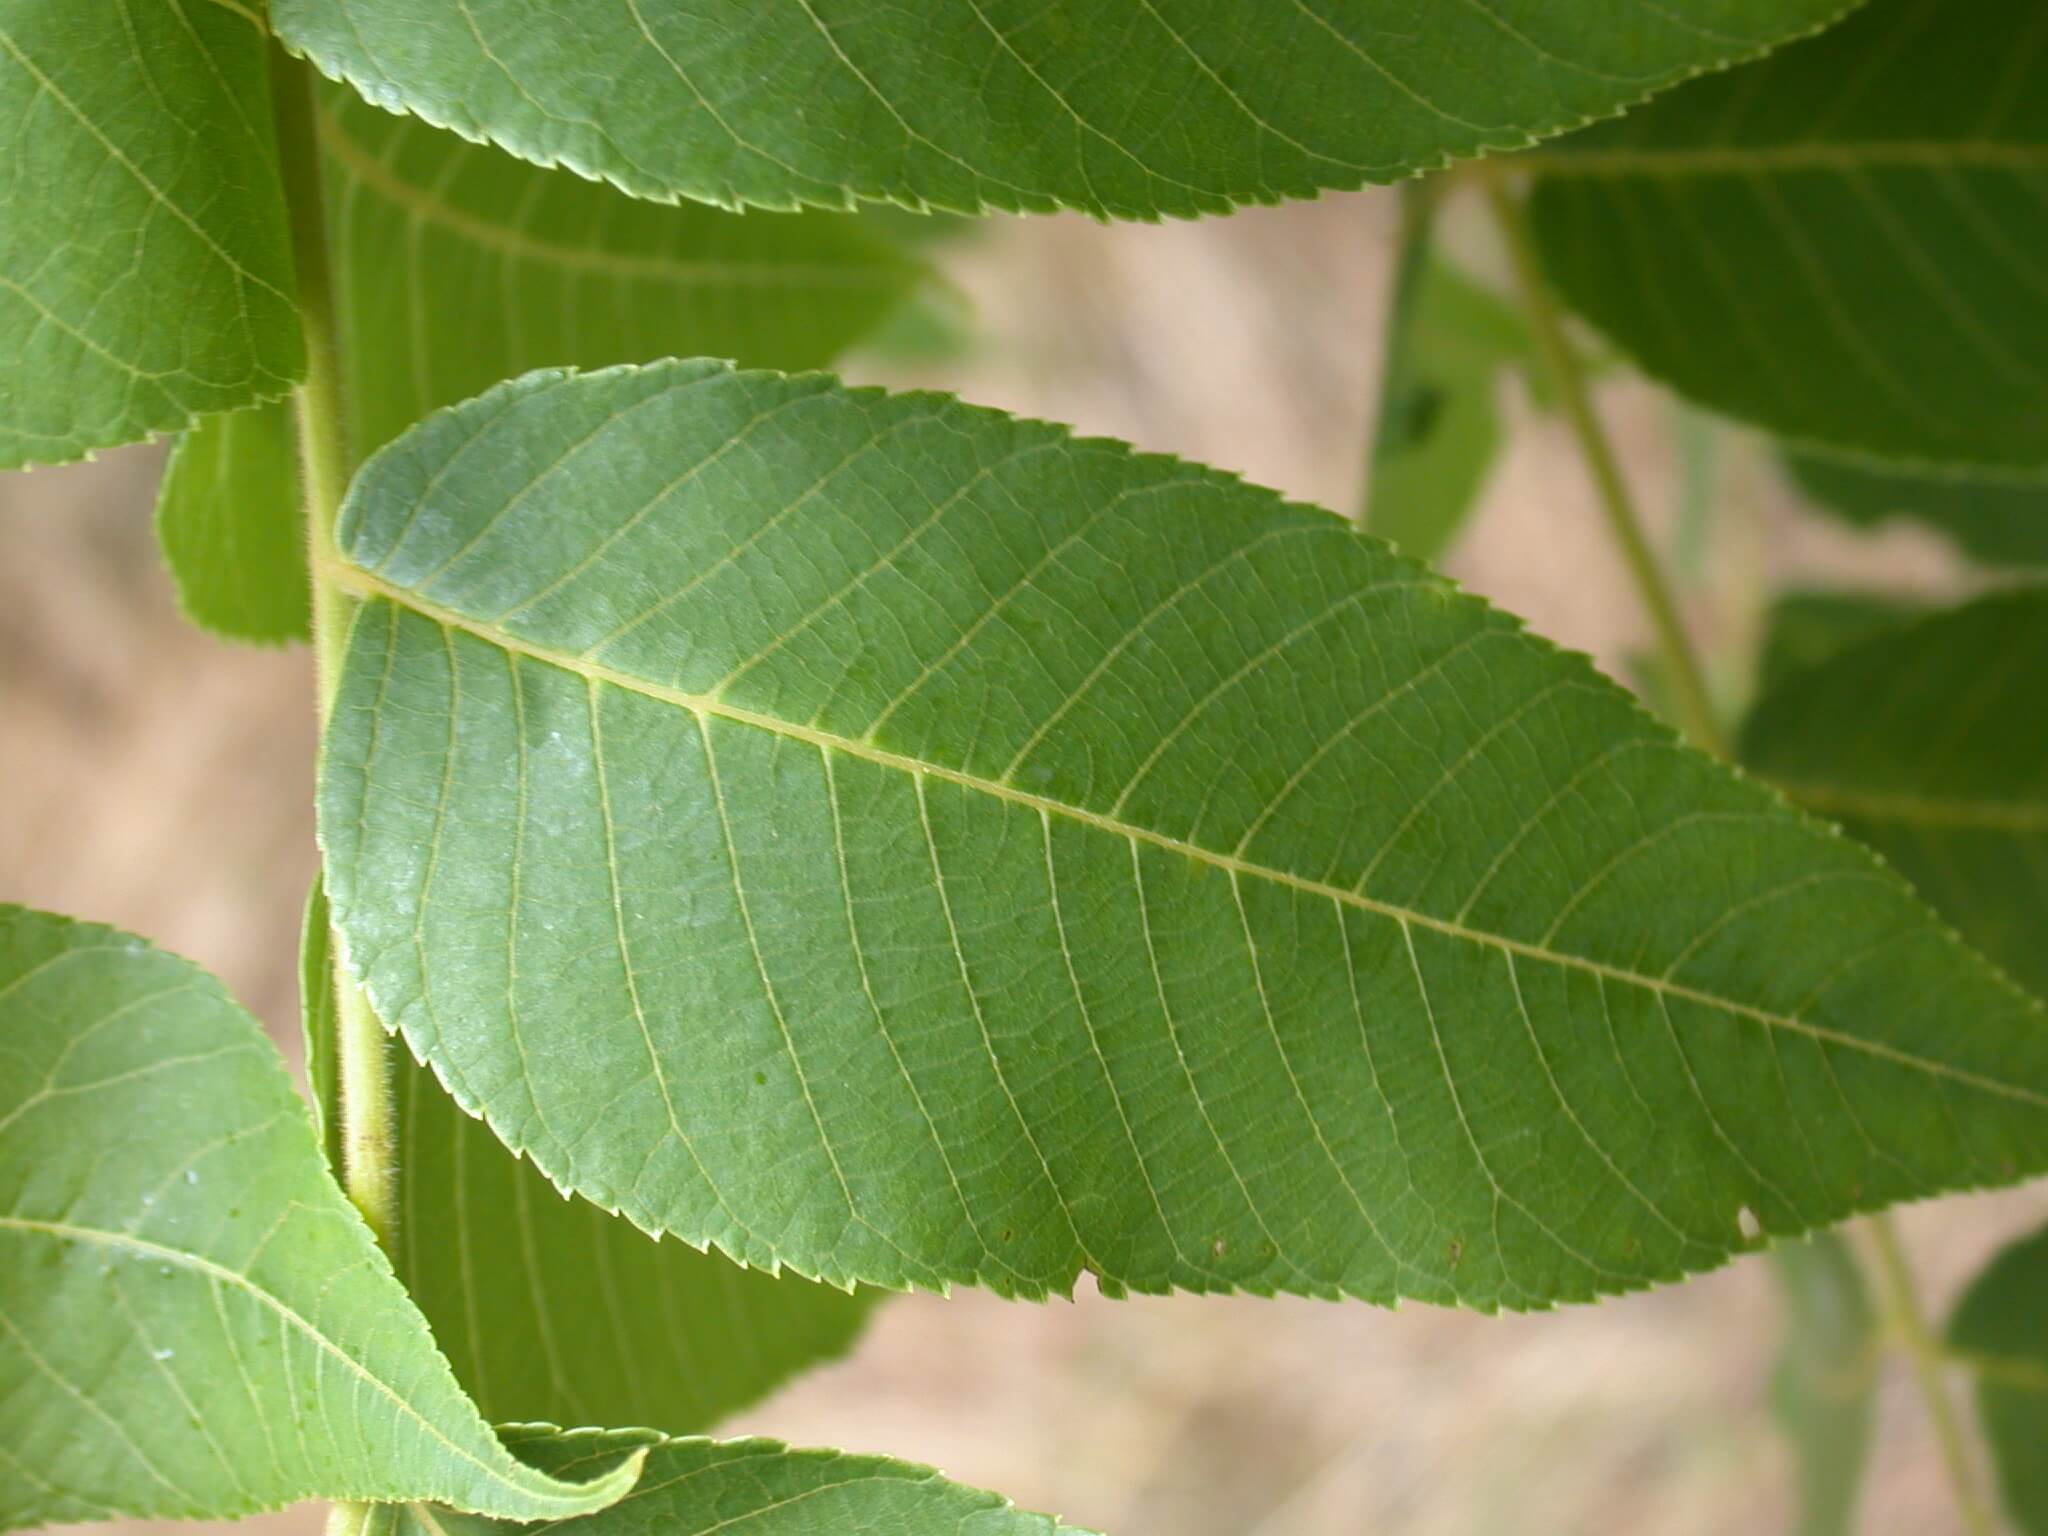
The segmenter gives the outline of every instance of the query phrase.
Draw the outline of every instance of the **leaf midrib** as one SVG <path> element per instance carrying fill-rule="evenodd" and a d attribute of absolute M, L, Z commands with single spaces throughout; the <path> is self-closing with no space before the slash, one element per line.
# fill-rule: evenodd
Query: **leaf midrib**
<path fill-rule="evenodd" d="M 529 1499 L 549 1498 L 566 1508 L 577 1509 L 584 1503 L 545 1493 L 545 1481 L 540 1488 L 522 1485 L 449 1438 L 395 1388 L 336 1343 L 291 1306 L 238 1271 L 194 1253 L 121 1232 L 61 1222 L 46 1221 L 0 1213 L 0 1230 L 10 1230 L 122 1249 L 197 1272 L 239 1290 L 270 1310 L 391 1401 L 394 1407 L 449 1452 L 499 1484 Z M 508 1455 L 514 1466 L 524 1466 Z"/>
<path fill-rule="evenodd" d="M 1694 145 L 1664 149 L 1637 145 L 1579 149 L 1563 144 L 1524 156 L 1528 169 L 1541 179 L 1640 178 L 1684 179 L 1697 176 L 1823 171 L 1846 174 L 1897 169 L 2002 169 L 2023 172 L 2048 172 L 2048 144 L 2003 143 L 1995 140 L 1918 140 L 1795 141 L 1760 145 Z"/>
<path fill-rule="evenodd" d="M 419 222 L 433 225 L 504 257 L 610 278 L 703 286 L 806 287 L 844 290 L 892 287 L 901 281 L 901 269 L 892 262 L 847 263 L 709 260 L 655 254 L 637 255 L 550 240 L 457 208 L 401 176 L 351 138 L 337 115 L 324 106 L 318 117 L 323 150 L 350 179 Z M 452 155 L 474 147 L 456 140 L 447 147 Z"/>
<path fill-rule="evenodd" d="M 1263 880 L 1413 927 L 1421 927 L 1462 941 L 1733 1014 L 1827 1044 L 1850 1049 L 1997 1096 L 2048 1109 L 2048 1095 L 1826 1027 L 1597 960 L 1483 930 L 1178 839 L 1156 831 L 944 765 L 922 761 L 866 742 L 766 715 L 716 698 L 668 687 L 522 639 L 457 612 L 330 555 L 317 560 L 323 578 L 362 599 L 379 599 L 511 654 L 709 718 L 719 718 L 897 771 L 947 782 L 1041 814 L 1056 816 L 1135 843 L 1148 845 L 1239 876 Z"/>

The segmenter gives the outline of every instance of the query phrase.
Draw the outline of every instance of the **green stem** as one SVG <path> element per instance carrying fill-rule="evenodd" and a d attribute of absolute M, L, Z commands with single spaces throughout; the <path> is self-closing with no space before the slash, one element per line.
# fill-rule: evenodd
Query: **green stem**
<path fill-rule="evenodd" d="M 1407 371 L 1407 356 L 1413 346 L 1409 313 L 1429 254 L 1436 213 L 1446 187 L 1442 177 L 1404 183 L 1399 190 L 1399 215 L 1396 262 L 1384 314 L 1384 329 L 1379 376 L 1380 393 L 1365 457 L 1364 485 L 1359 502 L 1359 525 L 1368 527 L 1375 510 L 1369 503 L 1376 465 L 1391 431 L 1390 418 L 1405 407 L 1398 387 Z"/>
<path fill-rule="evenodd" d="M 1657 634 L 1685 732 L 1699 746 L 1725 759 L 1729 748 L 1667 582 L 1643 532 L 1616 459 L 1591 405 L 1583 372 L 1519 210 L 1497 173 L 1483 167 L 1479 175 L 1505 238 L 1534 337 L 1551 375 L 1568 423 L 1577 440 L 1606 518 Z M 1934 1427 L 1939 1452 L 1957 1497 L 1966 1536 L 1994 1536 L 1995 1527 L 1971 1472 L 1966 1443 L 1942 1378 L 1944 1352 L 1919 1315 L 1912 1278 L 1889 1218 L 1880 1213 L 1869 1220 L 1890 1330 L 1910 1357 L 1920 1394 Z"/>
<path fill-rule="evenodd" d="M 1939 1340 L 1932 1336 L 1920 1314 L 1915 1284 L 1890 1217 L 1880 1212 L 1867 1220 L 1887 1323 L 1908 1356 L 1919 1392 L 1935 1432 L 1939 1454 L 1954 1492 L 1965 1536 L 1994 1536 L 1995 1525 L 1972 1472 L 1966 1441 L 1943 1375 L 1945 1353 Z"/>
<path fill-rule="evenodd" d="M 1591 405 L 1585 374 L 1576 351 L 1565 332 L 1558 305 L 1540 265 L 1519 209 L 1496 172 L 1479 176 L 1507 244 L 1530 327 L 1590 477 L 1605 519 L 1655 631 L 1684 731 L 1694 744 L 1716 755 L 1728 756 L 1728 747 L 1696 656 L 1681 622 L 1675 600 L 1646 537 L 1611 446 Z"/>
<path fill-rule="evenodd" d="M 282 176 L 291 227 L 300 317 L 307 350 L 307 374 L 293 396 L 312 586 L 313 630 L 320 722 L 325 728 L 336 694 L 354 601 L 324 574 L 332 567 L 335 520 L 349 476 L 339 361 L 311 70 L 273 48 L 272 83 Z M 396 1240 L 395 1112 L 387 1035 L 362 992 L 337 964 L 334 970 L 343 1185 L 387 1252 Z"/>

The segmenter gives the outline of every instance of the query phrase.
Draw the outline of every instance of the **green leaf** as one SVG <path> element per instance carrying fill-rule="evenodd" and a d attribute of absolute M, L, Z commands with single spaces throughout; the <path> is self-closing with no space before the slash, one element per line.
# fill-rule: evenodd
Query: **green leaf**
<path fill-rule="evenodd" d="M 334 580 L 363 597 L 325 747 L 320 816 L 329 894 L 354 974 L 454 1093 L 560 1184 L 649 1227 L 833 1280 L 1046 1293 L 1091 1269 L 1110 1291 L 1238 1288 L 1530 1306 L 1644 1285 L 1718 1263 L 1756 1232 L 1794 1232 L 1913 1194 L 2014 1178 L 2048 1164 L 2048 1029 L 2041 1012 L 1962 946 L 1871 855 L 1685 747 L 1590 667 L 1335 518 L 1204 470 L 947 401 L 689 363 L 524 379 L 427 421 L 363 470 L 343 510 Z"/>
<path fill-rule="evenodd" d="M 543 364 L 595 367 L 675 353 L 731 356 L 753 364 L 797 368 L 822 364 L 899 312 L 926 270 L 862 220 L 829 214 L 736 216 L 701 207 L 653 207 L 577 178 L 538 170 L 496 151 L 370 107 L 339 86 L 318 93 L 352 454 L 359 460 L 431 411 Z M 303 638 L 307 597 L 290 418 L 282 406 L 204 420 L 179 446 L 159 495 L 164 547 L 189 613 L 205 626 L 236 639 Z"/>
<path fill-rule="evenodd" d="M 268 645 L 305 640 L 310 632 L 310 600 L 303 520 L 300 514 L 291 410 L 287 402 L 274 402 L 207 418 L 181 436 L 168 459 L 158 494 L 155 522 L 160 546 L 187 618 L 224 638 Z"/>
<path fill-rule="evenodd" d="M 224 1518 L 310 1498 L 431 1499 L 516 1520 L 579 1514 L 607 1505 L 633 1483 L 630 1463 L 588 1483 L 566 1484 L 509 1456 L 461 1392 L 360 1219 L 322 1169 L 304 1110 L 261 1029 L 203 972 L 124 933 L 7 905 L 0 912 L 0 1252 L 0 1529 L 112 1517 Z"/>
<path fill-rule="evenodd" d="M 1797 800 L 1876 848 L 1970 939 L 2036 994 L 2048 998 L 2048 713 L 2041 710 L 2041 679 L 2048 668 L 2048 589 L 2033 588 L 1998 594 L 1884 633 L 1818 667 L 1789 678 L 1760 701 L 1742 733 L 1741 759 Z"/>
<path fill-rule="evenodd" d="M 581 1199 L 564 1197 L 531 1164 L 514 1158 L 485 1125 L 462 1112 L 426 1069 L 407 1059 L 400 1064 L 402 1229 L 412 1235 L 399 1260 L 400 1277 L 434 1326 L 458 1376 L 486 1414 L 497 1421 L 546 1412 L 567 1422 L 660 1424 L 682 1434 L 704 1430 L 806 1369 L 847 1353 L 880 1293 L 847 1293 L 800 1278 L 741 1268 L 722 1255 L 651 1237 Z"/>
<path fill-rule="evenodd" d="M 400 1279 L 432 1325 L 460 1381 L 490 1419 L 507 1423 L 545 1416 L 564 1422 L 661 1424 L 676 1433 L 695 1433 L 763 1396 L 794 1374 L 846 1352 L 879 1295 L 865 1290 L 850 1295 L 788 1275 L 772 1276 L 674 1242 L 660 1242 L 581 1200 L 564 1197 L 533 1166 L 515 1159 L 485 1126 L 461 1112 L 428 1071 L 401 1053 L 397 1065 L 400 1189 Z M 317 885 L 309 902 L 303 955 L 309 1067 L 317 1099 L 333 1104 L 328 914 Z"/>
<path fill-rule="evenodd" d="M 1759 692 L 1766 695 L 1790 679 L 1872 639 L 1924 616 L 1927 610 L 1919 604 L 1893 596 L 1854 591 L 1793 591 L 1774 600 L 1768 615 L 1757 671 Z"/>
<path fill-rule="evenodd" d="M 1812 454 L 1788 453 L 1785 464 L 1797 486 L 1817 504 L 1860 528 L 1875 528 L 1899 516 L 1919 520 L 1945 535 L 1963 552 L 1980 561 L 1998 565 L 2048 566 L 2048 480 L 1970 478 L 1963 476 L 1915 476 Z"/>
<path fill-rule="evenodd" d="M 2048 1536 L 2048 1460 L 2041 1452 L 2048 1439 L 2048 1305 L 2048 1227 L 2007 1247 L 1975 1278 L 1958 1305 L 1949 1325 L 1949 1345 L 1966 1356 L 1976 1371 L 1979 1418 L 1996 1467 L 2004 1506 L 2016 1528 L 2030 1536 Z"/>
<path fill-rule="evenodd" d="M 344 1168 L 340 1129 L 340 1082 L 337 1033 L 338 1023 L 332 959 L 332 935 L 324 893 L 316 877 L 308 896 L 302 918 L 300 949 L 300 1013 L 307 1096 L 316 1133 L 329 1167 L 339 1175 Z"/>
<path fill-rule="evenodd" d="M 1498 398 L 1503 373 L 1532 361 L 1531 343 L 1517 310 L 1433 253 L 1423 253 L 1412 278 L 1401 282 L 1391 322 L 1397 326 L 1383 383 L 1366 498 L 1366 527 L 1419 561 L 1434 561 L 1452 543 L 1477 499 L 1496 458 L 1502 434 Z"/>
<path fill-rule="evenodd" d="M 1651 374 L 1710 407 L 1798 440 L 1903 461 L 2042 467 L 2048 455 L 2048 97 L 2035 83 L 2048 17 L 2036 0 L 1872 0 L 1837 28 L 1747 69 L 1692 84 L 1622 121 L 1573 137 L 1531 164 L 1543 174 L 1532 204 L 1533 225 L 1552 275 L 1567 298 Z"/>
<path fill-rule="evenodd" d="M 1838 1234 L 1822 1231 L 1806 1241 L 1777 1245 L 1771 1252 L 1788 1306 L 1787 1328 L 1771 1381 L 1772 1409 L 1793 1443 L 1798 1460 L 1802 1536 L 1846 1536 L 1854 1530 L 1856 1509 L 1873 1428 L 1878 1340 L 1873 1309 L 1856 1257 Z"/>
<path fill-rule="evenodd" d="M 646 1474 L 636 1491 L 600 1515 L 550 1528 L 564 1536 L 844 1536 L 850 1533 L 886 1533 L 890 1536 L 1089 1536 L 1048 1517 L 1019 1511 L 1004 1498 L 947 1481 L 933 1469 L 877 1456 L 795 1449 L 767 1440 L 666 1439 L 638 1431 L 560 1431 L 547 1426 L 520 1426 L 505 1433 L 521 1456 L 561 1474 L 590 1475 L 632 1449 L 648 1447 Z M 510 1536 L 503 1524 L 412 1506 L 393 1506 L 374 1512 L 365 1536 Z"/>
<path fill-rule="evenodd" d="M 0 181 L 0 468 L 74 460 L 102 448 L 189 426 L 196 417 L 283 393 L 304 367 L 270 114 L 266 35 L 254 10 L 226 0 L 153 0 L 140 4 L 79 4 L 72 0 L 11 0 L 0 23 L 0 141 L 7 149 Z"/>
<path fill-rule="evenodd" d="M 651 206 L 574 176 L 543 172 L 497 151 L 370 107 L 342 88 L 321 91 L 320 139 L 330 184 L 330 206 L 353 451 L 360 460 L 432 410 L 476 394 L 503 379 L 549 364 L 593 368 L 675 354 L 733 357 L 755 366 L 806 368 L 827 362 L 894 312 L 924 276 L 923 265 L 860 219 L 831 214 L 736 216 L 708 208 Z"/>
<path fill-rule="evenodd" d="M 768 207 L 847 206 L 856 198 L 962 211 L 1079 209 L 1110 218 L 1188 215 L 1396 179 L 1454 157 L 1519 145 L 1623 108 L 1663 85 L 1752 54 L 1833 19 L 1842 0 L 1668 0 L 1651 8 L 1612 0 L 1491 0 L 1487 5 L 1416 7 L 1407 0 L 1327 0 L 1257 12 L 1171 0 L 1136 6 L 1100 0 L 931 0 L 917 7 L 851 7 L 808 0 L 642 0 L 599 17 L 536 0 L 274 0 L 272 22 L 288 43 L 373 102 L 654 199 Z"/>

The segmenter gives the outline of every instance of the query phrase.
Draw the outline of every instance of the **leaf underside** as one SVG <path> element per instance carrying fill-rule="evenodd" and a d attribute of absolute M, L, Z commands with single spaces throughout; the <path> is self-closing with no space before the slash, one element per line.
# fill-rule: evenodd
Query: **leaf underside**
<path fill-rule="evenodd" d="M 1738 72 L 1691 84 L 1621 121 L 1572 137 L 1541 157 L 1531 217 L 1550 272 L 1567 298 L 1651 374 L 1709 406 L 1798 440 L 1888 459 L 2011 467 L 2048 466 L 2048 96 L 2037 84 L 2048 50 L 2048 10 L 2032 0 L 1872 0 L 1836 28 Z"/>
<path fill-rule="evenodd" d="M 755 366 L 807 369 L 828 361 L 884 320 L 923 278 L 924 268 L 865 220 L 831 213 L 737 216 L 706 207 L 650 205 L 581 178 L 543 171 L 499 151 L 370 107 L 342 87 L 320 91 L 320 142 L 326 167 L 354 455 L 362 459 L 425 415 L 537 367 L 565 365 L 589 369 L 671 355 L 727 356 Z"/>
<path fill-rule="evenodd" d="M 924 269 L 859 219 L 829 214 L 739 217 L 707 208 L 649 206 L 604 186 L 529 166 L 498 151 L 366 105 L 345 88 L 323 84 L 316 96 L 352 460 L 360 460 L 427 413 L 542 365 L 597 367 L 673 354 L 727 356 L 755 365 L 796 368 L 820 365 L 885 321 L 922 279 Z M 164 547 L 189 615 L 226 637 L 270 641 L 304 637 L 307 583 L 289 409 L 278 403 L 206 419 L 186 435 L 168 468 L 158 507 Z"/>
<path fill-rule="evenodd" d="M 1838 16 L 1842 0 L 1673 0 L 1651 7 L 1610 0 L 1495 0 L 1484 6 L 1418 6 L 1411 0 L 1324 0 L 1262 9 L 1254 26 L 1239 7 L 1159 0 L 1138 7 L 1101 0 L 933 0 L 912 9 L 809 0 L 642 0 L 599 18 L 530 0 L 276 0 L 272 21 L 286 42 L 375 103 L 653 198 L 768 207 L 847 206 L 857 198 L 963 211 L 1077 209 L 1112 218 L 1190 215 L 1394 179 L 1490 148 L 1514 147 L 1616 111 L 1685 76 L 1755 54 Z"/>
<path fill-rule="evenodd" d="M 1912 1194 L 2019 1177 L 2048 1161 L 2048 1032 L 2038 1011 L 1960 945 L 1871 856 L 1680 745 L 1594 670 L 1335 519 L 1210 472 L 948 402 L 682 362 L 574 378 L 538 374 L 432 419 L 365 468 L 343 513 L 338 581 L 364 595 L 325 752 L 320 811 L 329 892 L 354 974 L 454 1093 L 557 1182 L 652 1229 L 833 1280 L 1046 1293 L 1092 1269 L 1108 1289 L 1242 1289 L 1527 1306 L 1641 1286 L 1723 1260 L 1748 1221 L 1784 1233 Z"/>
<path fill-rule="evenodd" d="M 2023 1536 L 2048 1536 L 2048 1461 L 2040 1454 L 2048 1439 L 2048 1306 L 2048 1227 L 2008 1246 L 1972 1281 L 1949 1323 L 1948 1344 L 1976 1367 L 1979 1420 L 1994 1461 L 2006 1511 Z"/>
<path fill-rule="evenodd" d="M 0 469 L 72 461 L 100 449 L 185 427 L 197 416 L 283 393 L 304 366 L 269 109 L 266 36 L 244 8 L 192 0 L 158 0 L 136 5 L 76 4 L 69 0 L 12 0 L 0 21 L 0 232 Z"/>
<path fill-rule="evenodd" d="M 668 1439 L 638 1431 L 560 1431 L 548 1426 L 521 1425 L 503 1432 L 517 1454 L 560 1475 L 591 1476 L 634 1449 L 649 1448 L 643 1479 L 631 1494 L 601 1514 L 550 1528 L 568 1536 L 845 1536 L 851 1532 L 891 1536 L 1090 1536 L 1048 1517 L 1020 1511 L 1001 1497 L 950 1482 L 929 1468 L 876 1456 L 791 1448 L 765 1439 L 730 1440 Z M 372 1512 L 363 1536 L 496 1536 L 505 1524 L 414 1506 L 390 1506 Z"/>
<path fill-rule="evenodd" d="M 2026 587 L 1889 630 L 1781 683 L 1761 700 L 1744 728 L 1741 758 L 1799 801 L 1883 853 L 1947 919 L 2038 997 L 2048 998 L 2048 714 L 2042 708 L 2042 678 L 2048 675 L 2048 589 Z"/>
<path fill-rule="evenodd" d="M 606 1504 L 632 1482 L 630 1465 L 586 1486 L 566 1484 L 511 1457 L 465 1398 L 362 1222 L 324 1172 L 304 1109 L 259 1027 L 200 970 L 117 931 L 3 905 L 0 912 L 0 1302 L 0 1528 L 117 1517 L 224 1518 L 311 1498 L 432 1499 L 520 1520 L 581 1513 Z"/>
<path fill-rule="evenodd" d="M 701 1432 L 808 1368 L 842 1355 L 851 1347 L 879 1293 L 864 1290 L 851 1295 L 789 1274 L 771 1276 L 671 1240 L 657 1242 L 630 1224 L 556 1189 L 528 1163 L 515 1160 L 486 1126 L 461 1112 L 428 1070 L 406 1059 L 398 1066 L 403 1220 L 409 1238 L 399 1266 L 401 1278 L 436 1330 L 458 1376 L 487 1416 L 503 1422 L 547 1411 L 567 1423 L 664 1424 L 680 1435 Z"/>
<path fill-rule="evenodd" d="M 674 1434 L 698 1434 L 808 1368 L 849 1350 L 880 1293 L 838 1291 L 796 1277 L 742 1269 L 723 1256 L 650 1236 L 578 1199 L 563 1197 L 535 1168 L 513 1156 L 484 1125 L 461 1112 L 430 1073 L 401 1050 L 395 1063 L 401 1284 L 425 1316 L 464 1390 L 491 1421 L 661 1425 Z M 317 884 L 308 905 L 302 955 L 308 1079 L 317 1114 L 332 1132 L 335 1104 L 329 914 Z M 341 1167 L 338 1148 L 329 1142 L 330 1164 Z"/>

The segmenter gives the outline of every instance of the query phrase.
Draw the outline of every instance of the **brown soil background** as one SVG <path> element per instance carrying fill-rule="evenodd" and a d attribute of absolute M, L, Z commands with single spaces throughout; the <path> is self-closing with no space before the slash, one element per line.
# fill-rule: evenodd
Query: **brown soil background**
<path fill-rule="evenodd" d="M 1009 1305 L 974 1292 L 891 1302 L 851 1358 L 791 1386 L 729 1428 L 903 1455 L 1118 1536 L 1462 1536 L 1466 1533 L 1747 1533 L 1791 1530 L 1791 1465 L 1767 1418 L 1764 1383 L 1781 1320 L 1768 1267 L 1753 1258 L 1682 1287 L 1546 1316 L 1492 1318 L 1435 1309 L 1189 1298 Z M 159 453 L 138 448 L 77 468 L 0 480 L 0 896 L 131 927 L 217 971 L 295 1054 L 295 927 L 314 863 L 309 798 L 314 736 L 307 655 L 229 649 L 183 624 L 156 559 L 147 518 Z M 1068 218 L 1000 221 L 940 248 L 938 257 L 975 312 L 974 350 L 939 362 L 856 358 L 846 371 L 865 380 L 954 388 L 969 398 L 1198 458 L 1335 508 L 1356 505 L 1380 344 L 1378 315 L 1391 262 L 1392 199 L 1376 192 L 1191 224 L 1103 227 Z M 1644 628 L 1603 536 L 1571 443 L 1509 390 L 1514 442 L 1449 570 L 1619 675 Z M 1859 582 L 1943 592 L 1966 580 L 1933 544 L 1903 532 L 1854 538 L 1797 513 L 1753 440 L 1722 436 L 1722 497 L 1708 554 L 1688 582 L 1689 617 L 1727 680 L 1744 674 L 1763 591 L 1796 582 Z M 1955 1528 L 1918 1405 L 1897 1362 L 1887 1367 L 1863 1531 L 1923 1536 Z M 2048 1215 L 2048 1187 L 1950 1201 L 1902 1214 L 1931 1310 L 1941 1308 L 1988 1251 Z M 1665 397 L 1616 373 L 1601 398 L 1653 525 L 1669 527 L 1676 411 Z M 263 1536 L 310 1532 L 311 1508 L 265 1519 Z M 1455 222 L 1452 238 L 1487 266 L 1483 233 Z"/>

